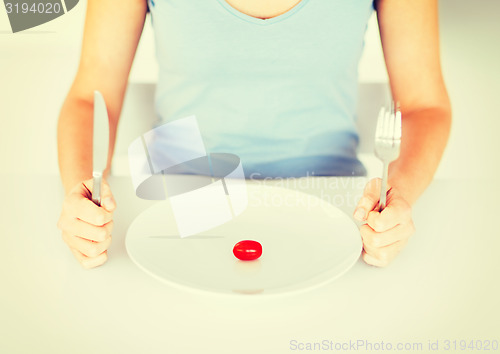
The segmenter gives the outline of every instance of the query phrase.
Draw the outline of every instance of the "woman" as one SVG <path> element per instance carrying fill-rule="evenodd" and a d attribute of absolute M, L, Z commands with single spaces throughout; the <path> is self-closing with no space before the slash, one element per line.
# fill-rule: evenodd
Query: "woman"
<path fill-rule="evenodd" d="M 379 180 L 370 180 L 354 213 L 355 218 L 366 223 L 361 228 L 364 261 L 375 266 L 386 266 L 402 249 L 414 231 L 411 207 L 432 179 L 447 141 L 451 120 L 451 110 L 440 67 L 438 32 L 437 0 L 404 1 L 398 0 L 275 0 L 150 0 L 124 0 L 118 6 L 112 0 L 89 0 L 79 70 L 62 108 L 58 128 L 60 172 L 66 195 L 58 225 L 66 242 L 78 261 L 86 268 L 98 267 L 108 259 L 106 251 L 110 244 L 115 203 L 108 185 L 104 186 L 102 207 L 97 207 L 88 198 L 92 188 L 91 165 L 93 90 L 102 91 L 108 107 L 111 135 L 110 161 L 130 69 L 148 8 L 152 14 L 160 73 L 157 92 L 157 112 L 164 122 L 196 114 L 209 152 L 232 152 L 241 157 L 245 170 L 265 176 L 340 175 L 363 175 L 363 168 L 355 156 L 357 137 L 353 122 L 357 80 L 356 71 L 367 21 L 374 7 L 377 12 L 383 49 L 393 97 L 401 104 L 403 133 L 400 157 L 390 165 L 387 206 L 381 214 L 376 209 L 380 185 Z M 190 148 L 179 144 L 178 150 Z"/>

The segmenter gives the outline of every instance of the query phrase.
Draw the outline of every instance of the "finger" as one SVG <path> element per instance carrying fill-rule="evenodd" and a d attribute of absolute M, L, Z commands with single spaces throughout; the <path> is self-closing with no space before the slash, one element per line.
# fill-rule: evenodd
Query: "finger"
<path fill-rule="evenodd" d="M 106 224 L 112 220 L 112 212 L 98 206 L 89 199 L 81 195 L 74 193 L 69 195 L 66 202 L 65 208 L 70 216 L 77 218 L 86 222 L 93 225 L 101 226 Z"/>
<path fill-rule="evenodd" d="M 63 236 L 63 240 L 67 243 L 70 248 L 77 250 L 84 255 L 91 258 L 95 258 L 108 249 L 111 243 L 112 237 L 109 237 L 105 240 L 101 242 L 93 242 L 89 240 L 84 239 L 77 236 L 74 236 L 64 232 Z"/>
<path fill-rule="evenodd" d="M 360 228 L 360 233 L 362 237 L 363 244 L 370 247 L 375 248 L 385 247 L 403 239 L 406 239 L 411 237 L 415 231 L 413 223 L 403 225 L 398 225 L 384 232 L 377 232 L 371 228 L 368 224 L 362 225 Z"/>
<path fill-rule="evenodd" d="M 369 226 L 377 232 L 384 232 L 393 228 L 401 224 L 409 224 L 412 220 L 411 211 L 411 207 L 404 199 L 400 198 L 392 197 L 386 207 L 382 212 L 374 211 L 369 212 L 368 216 L 366 220 Z"/>
<path fill-rule="evenodd" d="M 366 186 L 364 190 L 363 195 L 360 199 L 356 207 L 353 215 L 355 219 L 361 221 L 365 221 L 367 217 L 369 212 L 373 210 L 378 205 L 380 197 L 381 180 L 380 178 L 376 178 L 369 181 Z"/>
<path fill-rule="evenodd" d="M 384 267 L 388 265 L 384 264 L 376 258 L 370 255 L 363 250 L 362 255 L 362 259 L 369 265 L 375 266 L 378 267 Z"/>
<path fill-rule="evenodd" d="M 369 264 L 374 265 L 380 267 L 384 267 L 390 264 L 392 260 L 396 257 L 407 243 L 409 239 L 403 239 L 392 244 L 384 247 L 371 247 L 367 245 L 364 245 L 364 249 L 362 257 Z"/>
<path fill-rule="evenodd" d="M 99 256 L 92 258 L 88 257 L 82 254 L 82 253 L 75 249 L 71 249 L 71 251 L 75 257 L 79 262 L 82 266 L 83 268 L 88 269 L 94 268 L 99 266 L 103 264 L 107 261 L 107 252 L 102 252 Z"/>
<path fill-rule="evenodd" d="M 367 253 L 365 252 L 367 251 L 363 251 L 362 254 L 362 259 L 369 265 L 375 266 L 378 267 L 384 267 L 388 266 L 389 263 L 387 263 L 383 262 Z"/>
<path fill-rule="evenodd" d="M 111 235 L 114 223 L 115 222 L 111 221 L 106 224 L 102 226 L 96 226 L 88 223 L 79 219 L 73 218 L 65 218 L 61 219 L 58 225 L 61 230 L 71 235 L 75 235 L 84 239 L 90 240 L 98 242 L 102 242 Z"/>
<path fill-rule="evenodd" d="M 78 236 L 82 238 L 98 242 L 100 242 L 104 240 L 110 236 L 112 232 L 114 224 L 113 220 L 101 226 L 94 225 L 77 218 L 69 214 L 67 210 L 63 208 L 63 211 L 58 221 L 57 226 L 60 230 L 69 234 Z"/>
<path fill-rule="evenodd" d="M 116 208 L 116 203 L 113 196 L 109 185 L 105 179 L 102 179 L 101 194 L 101 206 L 109 212 L 113 212 Z M 93 188 L 93 180 L 88 180 L 84 182 L 83 181 L 83 186 L 91 192 L 92 192 Z"/>

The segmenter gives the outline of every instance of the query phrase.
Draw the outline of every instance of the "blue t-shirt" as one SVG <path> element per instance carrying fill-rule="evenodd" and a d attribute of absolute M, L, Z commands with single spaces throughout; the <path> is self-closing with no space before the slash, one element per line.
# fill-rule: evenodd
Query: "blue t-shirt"
<path fill-rule="evenodd" d="M 358 141 L 355 123 L 358 77 L 357 70 L 368 20 L 373 10 L 373 0 L 304 0 L 284 14 L 267 20 L 258 19 L 239 12 L 223 0 L 154 0 L 149 3 L 154 28 L 159 74 L 156 96 L 156 110 L 161 124 L 195 114 L 208 153 L 224 152 L 239 155 L 247 177 L 296 177 L 310 175 L 363 175 L 366 171 L 355 155 Z M 190 151 L 190 139 L 170 139 L 167 135 L 163 143 L 171 150 Z M 163 149 L 159 140 L 157 150 Z"/>

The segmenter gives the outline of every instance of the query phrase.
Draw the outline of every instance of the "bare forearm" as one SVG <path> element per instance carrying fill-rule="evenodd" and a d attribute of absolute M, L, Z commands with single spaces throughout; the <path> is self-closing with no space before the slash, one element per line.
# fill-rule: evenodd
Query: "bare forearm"
<path fill-rule="evenodd" d="M 92 159 L 93 125 L 93 103 L 90 99 L 79 98 L 70 93 L 67 98 L 61 110 L 58 125 L 58 150 L 59 166 L 61 178 L 66 193 L 78 183 L 92 177 Z M 110 128 L 110 152 L 109 156 L 111 157 L 115 139 L 116 125 L 110 120 L 111 125 Z"/>
<path fill-rule="evenodd" d="M 68 96 L 61 110 L 58 125 L 58 155 L 60 175 L 66 193 L 79 182 L 91 178 L 92 174 L 92 118 L 93 106 L 92 102 L 81 100 Z"/>
<path fill-rule="evenodd" d="M 411 204 L 415 202 L 432 180 L 439 163 L 448 139 L 451 123 L 451 113 L 448 105 L 441 108 L 432 108 L 410 112 L 403 112 L 402 137 L 401 153 L 399 158 L 390 165 L 389 174 L 389 181 L 391 185 L 399 189 L 407 201 Z"/>

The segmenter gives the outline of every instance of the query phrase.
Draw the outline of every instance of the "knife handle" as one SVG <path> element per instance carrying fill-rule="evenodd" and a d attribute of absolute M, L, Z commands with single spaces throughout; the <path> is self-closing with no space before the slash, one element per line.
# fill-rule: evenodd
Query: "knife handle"
<path fill-rule="evenodd" d="M 101 191 L 102 179 L 103 173 L 101 172 L 93 171 L 93 185 L 92 196 L 92 200 L 97 206 L 101 206 Z"/>

